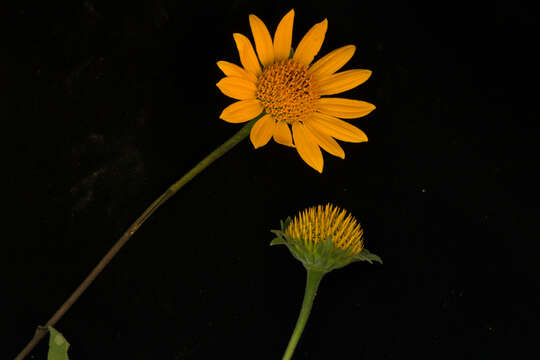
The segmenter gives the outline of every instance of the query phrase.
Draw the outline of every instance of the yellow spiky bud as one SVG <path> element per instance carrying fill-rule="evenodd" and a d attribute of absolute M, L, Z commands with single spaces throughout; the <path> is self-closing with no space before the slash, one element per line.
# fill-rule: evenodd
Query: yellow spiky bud
<path fill-rule="evenodd" d="M 369 262 L 376 261 L 382 263 L 381 258 L 364 248 L 364 232 L 359 222 L 349 213 L 331 204 L 324 206 L 320 205 L 309 208 L 298 214 L 292 220 L 288 218 L 285 222 L 281 222 L 281 230 L 271 230 L 277 236 L 270 245 L 283 244 L 287 246 L 295 258 L 301 261 L 308 270 L 314 270 L 326 272 L 345 266 L 351 262 L 364 260 Z"/>

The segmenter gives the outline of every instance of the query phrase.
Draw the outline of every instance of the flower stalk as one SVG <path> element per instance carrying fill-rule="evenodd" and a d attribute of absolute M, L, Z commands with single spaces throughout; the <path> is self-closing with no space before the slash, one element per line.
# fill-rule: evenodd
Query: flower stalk
<path fill-rule="evenodd" d="M 276 236 L 269 245 L 285 245 L 293 256 L 302 263 L 307 272 L 305 292 L 301 310 L 294 330 L 282 359 L 289 360 L 292 356 L 306 324 L 320 283 L 324 275 L 333 270 L 341 268 L 353 262 L 366 261 L 370 263 L 377 262 L 382 263 L 381 258 L 367 250 L 364 246 L 363 230 L 361 226 L 351 214 L 331 204 L 315 206 L 298 213 L 292 220 L 290 216 L 284 221 L 280 221 L 280 230 L 270 230 Z"/>
<path fill-rule="evenodd" d="M 17 356 L 15 360 L 23 360 L 47 333 L 49 327 L 53 327 L 83 293 L 125 244 L 151 215 L 186 184 L 211 164 L 222 156 L 248 136 L 253 125 L 261 117 L 259 116 L 246 124 L 234 135 L 202 160 L 177 181 L 173 184 L 150 205 L 131 225 L 95 267 L 86 278 L 49 320 L 44 327 L 39 326 L 35 332 L 34 336 L 21 352 Z"/>
<path fill-rule="evenodd" d="M 307 269 L 307 276 L 304 297 L 300 313 L 294 330 L 282 359 L 287 360 L 291 359 L 297 344 L 302 334 L 310 314 L 311 310 L 317 291 L 319 285 L 325 273 L 320 271 Z"/>

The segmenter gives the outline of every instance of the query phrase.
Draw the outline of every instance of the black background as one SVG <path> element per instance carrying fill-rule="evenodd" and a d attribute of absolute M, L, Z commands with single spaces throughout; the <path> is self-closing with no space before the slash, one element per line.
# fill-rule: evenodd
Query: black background
<path fill-rule="evenodd" d="M 378 108 L 367 117 L 349 121 L 366 132 L 370 142 L 361 144 L 343 143 L 345 161 L 326 154 L 323 175 L 308 167 L 293 150 L 272 142 L 257 151 L 245 140 L 188 184 L 143 226 L 81 298 L 56 325 L 71 343 L 71 360 L 122 358 L 141 359 L 281 358 L 295 323 L 303 295 L 305 271 L 284 247 L 268 247 L 280 220 L 309 206 L 331 202 L 352 212 L 365 225 L 367 249 L 383 257 L 384 265 L 354 264 L 329 274 L 322 282 L 309 322 L 295 354 L 295 359 L 489 358 L 537 353 L 540 289 L 538 244 L 537 107 L 538 64 L 535 56 L 537 15 L 530 4 L 515 2 L 434 2 L 316 1 L 312 2 L 226 1 L 216 3 L 149 0 L 141 1 L 20 2 L 2 10 L 1 65 L 4 203 L 2 254 L 1 358 L 13 358 L 31 338 L 37 325 L 44 324 L 136 217 L 172 183 L 241 127 L 218 119 L 219 112 L 231 102 L 214 85 L 222 76 L 214 62 L 220 59 L 239 63 L 231 33 L 240 32 L 250 36 L 248 15 L 255 12 L 273 32 L 280 18 L 292 8 L 296 10 L 293 47 L 313 24 L 328 17 L 329 27 L 321 54 L 351 43 L 358 49 L 345 69 L 366 68 L 374 71 L 368 82 L 344 95 L 374 103 Z M 45 359 L 48 341 L 42 341 L 29 358 Z"/>

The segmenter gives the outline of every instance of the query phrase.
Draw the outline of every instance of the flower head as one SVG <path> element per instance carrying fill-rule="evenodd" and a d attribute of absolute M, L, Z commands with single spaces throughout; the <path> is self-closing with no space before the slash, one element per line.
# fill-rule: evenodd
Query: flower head
<path fill-rule="evenodd" d="M 337 157 L 344 158 L 345 154 L 342 148 L 333 138 L 349 142 L 366 142 L 368 137 L 361 130 L 339 118 L 350 119 L 362 117 L 374 110 L 375 106 L 364 101 L 324 96 L 337 94 L 351 89 L 365 82 L 371 76 L 371 71 L 359 69 L 336 72 L 349 61 L 355 51 L 355 46 L 349 45 L 336 49 L 312 64 L 323 43 L 328 24 L 326 19 L 312 27 L 299 43 L 295 51 L 291 48 L 294 10 L 290 10 L 281 20 L 272 39 L 270 34 L 264 23 L 256 15 L 250 15 L 249 20 L 255 44 L 255 50 L 247 37 L 237 33 L 233 35 L 239 54 L 242 67 L 225 61 L 218 61 L 217 64 L 226 76 L 217 83 L 218 88 L 227 96 L 239 100 L 224 109 L 220 116 L 223 120 L 233 123 L 246 122 L 258 117 L 250 133 L 250 139 L 256 149 L 263 146 L 272 138 L 279 144 L 295 147 L 301 157 L 308 165 L 322 173 L 323 159 L 320 148 Z"/>
<path fill-rule="evenodd" d="M 365 260 L 370 262 L 375 261 L 382 262 L 378 256 L 370 253 L 364 246 L 363 230 L 361 226 L 352 215 L 331 204 L 309 208 L 298 214 L 292 220 L 288 217 L 285 222 L 281 222 L 281 230 L 271 230 L 277 236 L 270 245 L 282 244 L 286 245 L 294 256 L 303 263 L 306 268 L 323 272 L 328 272 L 334 269 L 342 267 L 352 262 Z"/>

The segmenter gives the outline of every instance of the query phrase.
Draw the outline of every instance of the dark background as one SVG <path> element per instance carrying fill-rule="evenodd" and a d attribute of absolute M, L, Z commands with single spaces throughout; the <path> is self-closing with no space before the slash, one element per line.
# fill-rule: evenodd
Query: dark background
<path fill-rule="evenodd" d="M 225 1 L 217 3 L 165 1 L 89 1 L 23 2 L 2 9 L 1 67 L 4 201 L 1 281 L 4 304 L 0 311 L 0 358 L 13 358 L 31 338 L 37 325 L 44 324 L 143 209 L 183 174 L 241 127 L 218 119 L 219 112 L 231 102 L 214 85 L 222 76 L 214 62 L 220 59 L 239 63 L 231 33 L 240 32 L 250 36 L 248 15 L 255 12 L 273 32 L 284 13 L 295 8 L 294 47 L 312 25 L 328 17 L 329 27 L 321 55 L 346 44 L 356 44 L 357 52 L 345 69 L 366 68 L 374 71 L 368 82 L 344 95 L 374 103 L 378 108 L 367 117 L 349 121 L 367 132 L 370 142 L 362 144 L 341 143 L 346 153 L 345 161 L 326 154 L 323 175 L 308 167 L 293 150 L 272 142 L 257 151 L 245 140 L 186 186 L 143 226 L 82 297 L 56 325 L 71 343 L 70 359 L 191 359 L 224 358 L 279 359 L 288 343 L 302 300 L 305 272 L 284 247 L 268 247 L 280 220 L 309 206 L 331 202 L 352 212 L 365 225 L 367 249 L 383 257 L 384 265 L 353 264 L 324 278 L 306 329 L 296 351 L 295 359 L 383 359 L 402 358 L 441 359 L 520 357 L 537 353 L 540 289 L 537 153 L 538 58 L 534 56 L 538 18 L 530 3 L 496 1 L 472 6 L 473 2 L 439 2 L 317 1 L 311 2 Z M 41 342 L 29 358 L 45 359 L 48 339 Z"/>

